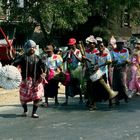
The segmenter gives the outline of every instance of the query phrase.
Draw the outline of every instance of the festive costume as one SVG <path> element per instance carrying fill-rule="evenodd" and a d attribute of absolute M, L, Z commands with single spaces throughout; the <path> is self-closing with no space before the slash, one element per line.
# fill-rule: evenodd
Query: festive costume
<path fill-rule="evenodd" d="M 140 92 L 140 65 L 139 67 L 140 63 L 140 51 L 135 49 L 132 55 L 131 62 L 132 63 L 130 69 L 131 67 L 131 79 L 129 83 L 129 90 L 133 92 L 133 93 Z"/>
<path fill-rule="evenodd" d="M 67 105 L 68 101 L 68 96 L 74 97 L 75 95 L 79 94 L 80 96 L 80 103 L 82 100 L 82 95 L 80 86 L 82 78 L 82 68 L 80 62 L 76 57 L 80 58 L 81 60 L 82 56 L 81 53 L 79 49 L 75 49 L 73 53 L 71 50 L 67 50 L 64 55 L 63 57 L 66 62 L 67 68 L 66 73 L 68 76 L 66 77 L 70 77 L 67 79 L 70 79 L 65 86 L 66 102 L 65 102 Z"/>
<path fill-rule="evenodd" d="M 43 63 L 44 63 L 47 70 L 47 76 L 46 78 L 48 82 L 47 86 L 46 84 L 44 88 L 45 90 L 45 100 L 47 101 L 45 101 L 48 105 L 48 97 L 54 98 L 55 96 L 55 101 L 56 105 L 58 102 L 57 98 L 58 92 L 58 87 L 59 79 L 56 78 L 57 76 L 60 72 L 59 66 L 60 68 L 62 65 L 62 63 L 63 61 L 61 56 L 56 54 L 52 54 L 51 56 L 47 56 L 47 55 L 43 57 L 42 58 Z"/>
<path fill-rule="evenodd" d="M 41 77 L 42 73 L 46 72 L 45 71 L 45 67 L 43 63 L 39 57 L 39 56 L 36 55 L 34 50 L 35 46 L 36 45 L 34 41 L 30 40 L 28 40 L 25 45 L 25 54 L 21 56 L 21 57 L 14 61 L 13 65 L 18 66 L 19 66 L 21 70 L 22 80 L 21 84 L 20 85 L 20 91 L 19 89 L 20 95 L 20 99 L 22 106 L 24 110 L 23 116 L 27 116 L 27 111 L 28 111 L 27 107 L 27 103 L 33 101 L 33 107 L 32 116 L 33 118 L 37 118 L 39 117 L 36 113 L 38 106 L 39 101 L 42 99 L 42 96 L 44 92 L 44 88 L 43 87 L 46 82 L 46 80 Z"/>
<path fill-rule="evenodd" d="M 125 100 L 127 103 L 127 98 L 128 98 L 126 94 L 127 86 L 126 81 L 127 65 L 128 61 L 129 63 L 129 53 L 127 49 L 125 48 L 121 49 L 123 50 L 118 50 L 117 48 L 112 51 L 112 55 L 113 61 L 116 61 L 116 64 L 114 65 L 113 74 L 113 82 L 112 84 L 113 90 L 118 91 L 118 100 L 122 99 L 126 99 Z"/>

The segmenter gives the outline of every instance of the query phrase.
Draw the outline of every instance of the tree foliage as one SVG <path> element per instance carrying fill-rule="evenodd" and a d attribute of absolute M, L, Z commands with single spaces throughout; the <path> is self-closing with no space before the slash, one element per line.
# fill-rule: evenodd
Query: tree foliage
<path fill-rule="evenodd" d="M 135 14 L 135 11 L 139 11 L 140 7 L 140 1 L 138 0 L 24 0 L 25 2 L 24 8 L 19 8 L 18 5 L 17 0 L 9 0 L 11 4 L 7 5 L 7 0 L 2 0 L 4 12 L 8 8 L 10 8 L 10 15 L 9 20 L 11 21 L 16 20 L 26 24 L 26 23 L 30 22 L 31 24 L 34 23 L 40 23 L 43 32 L 47 37 L 54 29 L 65 30 L 71 30 L 71 31 L 78 27 L 79 24 L 83 24 L 89 19 L 87 18 L 92 16 L 95 17 L 94 21 L 96 22 L 96 19 L 97 16 L 101 18 L 101 22 L 100 23 L 96 23 L 99 27 L 104 28 L 110 28 L 110 25 L 114 24 L 115 25 L 119 24 L 121 19 L 121 14 L 125 11 L 123 10 L 128 9 L 128 12 L 132 14 L 131 15 L 130 21 L 131 20 L 133 24 L 140 24 L 139 13 Z"/>
<path fill-rule="evenodd" d="M 25 6 L 24 8 L 18 8 L 17 1 L 18 0 L 11 0 L 10 4 L 11 6 L 11 20 L 15 19 L 24 21 L 31 20 L 31 19 L 38 22 L 43 22 L 43 24 L 52 24 L 56 27 L 55 28 L 67 29 L 72 30 L 74 26 L 75 26 L 79 23 L 85 23 L 83 22 L 87 21 L 87 17 L 90 16 L 90 10 L 88 7 L 88 2 L 85 0 L 30 0 L 26 1 Z M 7 2 L 5 1 L 7 0 L 3 0 L 3 3 Z"/>
<path fill-rule="evenodd" d="M 89 2 L 92 8 L 92 13 L 96 15 L 97 14 L 101 16 L 106 22 L 107 24 L 108 20 L 113 20 L 114 18 L 119 19 L 120 19 L 120 16 L 122 12 L 124 12 L 125 9 L 127 9 L 129 13 L 132 13 L 132 18 L 134 14 L 137 9 L 140 9 L 140 1 L 138 0 L 105 0 L 107 1 L 102 0 L 98 1 L 100 0 L 89 0 Z"/>
<path fill-rule="evenodd" d="M 14 20 L 19 21 L 26 24 L 26 23 L 30 22 L 31 23 L 38 23 L 40 24 L 45 37 L 46 37 L 46 40 L 50 34 L 51 35 L 54 29 L 65 30 L 73 30 L 78 24 L 82 24 L 86 22 L 88 18 L 91 14 L 90 9 L 88 6 L 88 4 L 87 0 L 26 0 L 24 7 L 25 8 L 19 8 L 18 5 L 17 0 L 10 0 L 10 15 L 9 20 L 12 21 Z M 3 5 L 6 5 L 6 1 L 8 0 L 3 0 Z M 5 10 L 7 7 L 8 6 L 5 6 Z"/>

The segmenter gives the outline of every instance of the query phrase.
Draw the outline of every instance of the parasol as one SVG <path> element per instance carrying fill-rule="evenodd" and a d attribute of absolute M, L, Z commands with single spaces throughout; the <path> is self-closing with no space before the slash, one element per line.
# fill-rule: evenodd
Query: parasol
<path fill-rule="evenodd" d="M 20 85 L 22 77 L 21 79 L 21 75 L 18 69 L 14 66 L 10 65 L 7 65 L 5 66 L 0 69 L 0 86 L 5 89 L 14 89 L 18 87 Z"/>

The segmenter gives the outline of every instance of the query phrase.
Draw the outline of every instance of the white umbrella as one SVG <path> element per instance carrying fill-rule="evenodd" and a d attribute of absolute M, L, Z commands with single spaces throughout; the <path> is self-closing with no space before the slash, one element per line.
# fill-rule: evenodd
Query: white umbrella
<path fill-rule="evenodd" d="M 7 65 L 5 66 L 0 69 L 0 86 L 5 89 L 14 89 L 18 87 L 20 85 L 22 77 L 21 79 L 21 75 L 18 69 L 14 66 L 10 65 Z"/>

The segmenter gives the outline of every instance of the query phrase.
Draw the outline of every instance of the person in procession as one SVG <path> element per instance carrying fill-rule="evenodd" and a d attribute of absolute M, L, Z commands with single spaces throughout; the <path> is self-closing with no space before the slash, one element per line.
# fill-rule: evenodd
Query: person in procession
<path fill-rule="evenodd" d="M 68 103 L 68 96 L 74 97 L 77 94 L 79 94 L 80 98 L 80 102 L 78 103 L 82 103 L 83 102 L 81 89 L 80 87 L 81 81 L 80 83 L 81 79 L 79 78 L 83 77 L 81 75 L 81 70 L 82 72 L 81 68 L 82 68 L 80 63 L 82 59 L 82 55 L 79 49 L 77 49 L 76 43 L 76 39 L 74 38 L 70 38 L 67 45 L 68 45 L 68 50 L 63 55 L 64 63 L 65 61 L 67 66 L 66 70 L 66 74 L 70 76 L 69 81 L 66 82 L 65 87 L 65 92 L 66 100 L 63 104 L 63 105 L 67 105 Z"/>
<path fill-rule="evenodd" d="M 140 95 L 140 39 L 136 40 L 135 50 L 134 48 L 131 59 L 131 67 L 130 65 L 131 71 L 131 80 L 129 82 L 129 89 L 131 93 L 130 96 L 133 96 L 135 94 Z"/>
<path fill-rule="evenodd" d="M 126 75 L 127 71 L 127 63 L 128 65 L 130 61 L 129 58 L 129 54 L 128 50 L 124 47 L 125 43 L 125 40 L 121 39 L 118 39 L 116 43 L 116 47 L 111 53 L 113 61 L 117 62 L 114 64 L 113 73 L 113 77 L 112 86 L 113 90 L 118 91 L 118 97 L 116 99 L 116 105 L 120 104 L 119 100 L 124 99 L 125 102 L 128 102 L 128 97 L 126 93 L 127 91 Z"/>
<path fill-rule="evenodd" d="M 24 111 L 22 115 L 22 116 L 26 117 L 28 113 L 28 110 L 27 103 L 33 101 L 33 107 L 32 114 L 32 118 L 39 118 L 39 115 L 36 114 L 37 108 L 38 110 L 39 103 L 42 99 L 42 96 L 44 92 L 44 84 L 48 83 L 47 82 L 45 79 L 45 67 L 43 63 L 39 57 L 35 53 L 36 48 L 36 44 L 33 40 L 29 40 L 25 43 L 24 48 L 24 54 L 19 58 L 15 60 L 14 59 L 13 65 L 15 66 L 19 66 L 21 70 L 22 80 L 21 84 L 20 85 L 20 91 L 19 89 L 21 105 L 22 105 Z"/>
<path fill-rule="evenodd" d="M 95 55 L 94 53 L 94 62 L 95 64 L 93 68 L 94 68 L 93 76 L 92 74 L 90 77 L 90 79 L 92 84 L 90 84 L 90 93 L 89 91 L 90 97 L 89 99 L 90 103 L 90 108 L 88 109 L 93 110 L 97 109 L 96 108 L 96 102 L 100 102 L 104 100 L 104 101 L 109 100 L 110 102 L 109 101 L 109 106 L 113 106 L 112 105 L 111 99 L 115 98 L 118 93 L 114 91 L 109 87 L 111 86 L 108 86 L 107 82 L 108 66 L 112 61 L 111 58 L 110 54 L 105 52 L 104 49 L 104 47 L 101 42 L 98 48 L 100 52 Z"/>
<path fill-rule="evenodd" d="M 62 72 L 63 68 L 62 67 L 63 60 L 61 56 L 57 54 L 54 54 L 54 49 L 52 45 L 53 44 L 47 44 L 45 48 L 44 49 L 44 50 L 46 54 L 42 58 L 42 60 L 45 65 L 47 71 L 46 72 L 46 78 L 48 82 L 48 84 L 46 84 L 44 88 L 45 92 L 44 94 L 45 98 L 45 104 L 44 102 L 43 106 L 48 107 L 48 100 L 49 96 L 51 98 L 55 98 L 55 105 L 59 105 L 58 98 L 58 90 L 59 76 L 56 75 L 58 75 Z"/>
<path fill-rule="evenodd" d="M 111 55 L 111 53 L 116 47 L 116 40 L 114 36 L 112 35 L 108 42 L 108 49 L 110 53 Z M 113 68 L 112 63 L 110 66 L 109 64 L 108 71 L 108 77 L 109 85 L 112 87 L 113 73 Z"/>
<path fill-rule="evenodd" d="M 97 45 L 96 45 L 99 50 L 100 45 L 101 47 L 102 45 L 103 53 L 105 53 L 109 54 L 110 57 L 110 52 L 108 48 L 103 44 L 105 44 L 103 38 L 101 37 L 96 37 L 97 43 Z M 107 80 L 105 80 L 107 83 L 108 84 L 111 86 L 110 77 L 110 71 L 108 70 L 108 74 L 107 72 L 106 75 Z M 108 69 L 111 67 L 110 66 L 112 65 L 108 65 Z"/>
<path fill-rule="evenodd" d="M 105 80 L 108 85 L 109 83 L 109 86 L 111 86 L 111 82 L 110 78 L 111 78 L 110 74 L 110 70 L 109 72 L 111 66 L 113 62 L 111 64 L 106 67 L 108 67 L 106 73 L 106 78 L 108 79 Z M 105 46 L 103 42 L 100 42 L 99 47 L 98 48 L 102 46 L 103 52 L 105 54 L 109 54 L 107 55 L 111 56 L 109 49 Z"/>
<path fill-rule="evenodd" d="M 82 58 L 84 62 L 84 66 L 83 68 L 85 72 L 84 75 L 84 77 L 83 77 L 86 81 L 86 89 L 87 89 L 85 93 L 84 92 L 85 96 L 85 99 L 87 99 L 86 106 L 89 106 L 90 95 L 89 92 L 90 94 L 91 80 L 89 79 L 90 75 L 90 71 L 92 67 L 95 63 L 95 57 L 94 59 L 95 55 L 93 55 L 99 53 L 99 50 L 96 48 L 97 42 L 93 35 L 90 35 L 90 36 L 86 38 L 86 42 L 87 46 L 86 45 L 85 55 L 82 56 Z"/>

